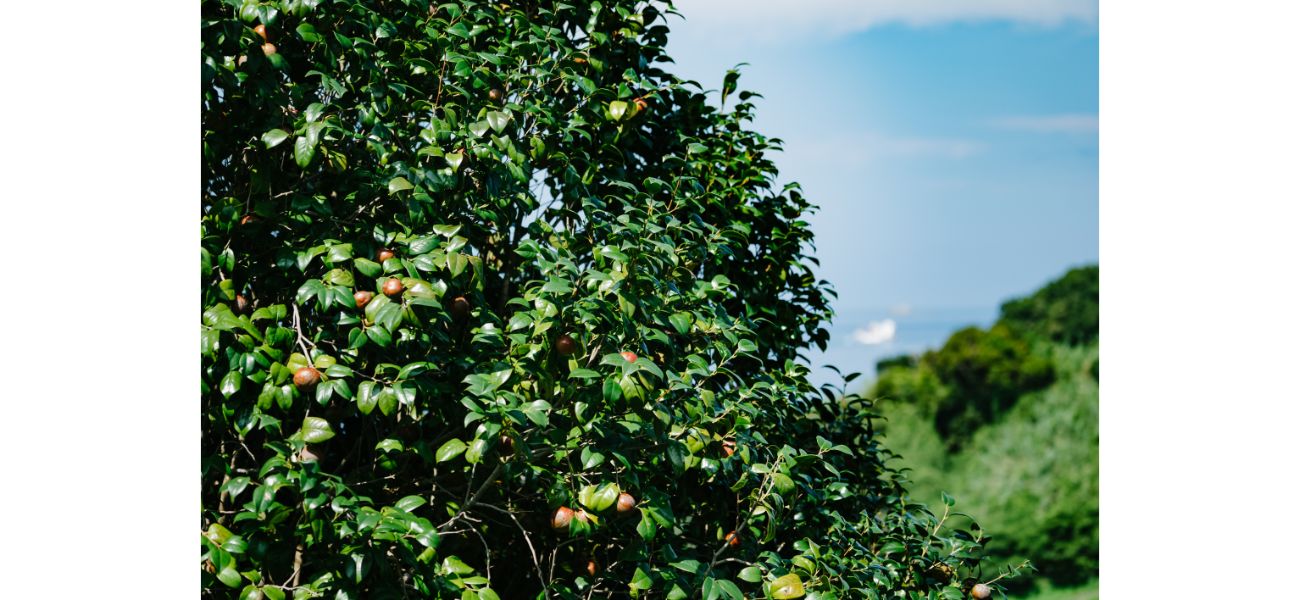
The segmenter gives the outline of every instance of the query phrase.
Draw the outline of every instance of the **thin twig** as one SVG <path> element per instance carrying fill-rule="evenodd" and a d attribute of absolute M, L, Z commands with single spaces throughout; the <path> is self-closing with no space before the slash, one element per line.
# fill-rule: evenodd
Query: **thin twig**
<path fill-rule="evenodd" d="M 507 515 L 516 525 L 523 535 L 526 542 L 529 548 L 539 582 L 543 585 L 544 593 L 547 585 L 540 566 L 540 562 L 538 558 L 532 541 L 526 530 L 512 512 L 488 503 L 481 503 L 479 506 L 492 509 Z"/>

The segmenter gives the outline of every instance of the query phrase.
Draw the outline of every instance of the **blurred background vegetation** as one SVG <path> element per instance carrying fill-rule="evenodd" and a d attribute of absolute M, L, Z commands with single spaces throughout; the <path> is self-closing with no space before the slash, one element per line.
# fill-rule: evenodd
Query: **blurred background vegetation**
<path fill-rule="evenodd" d="M 899 456 L 893 465 L 910 468 L 911 490 L 916 500 L 939 507 L 942 491 L 956 497 L 958 510 L 973 515 L 989 537 L 986 568 L 1029 560 L 1036 572 L 1004 582 L 1015 595 L 1043 600 L 1080 600 L 1098 597 L 1099 501 L 1098 497 L 1099 267 L 1076 268 L 1027 297 L 1004 303 L 998 321 L 988 329 L 968 328 L 955 332 L 940 349 L 880 361 L 868 396 L 878 400 L 876 408 L 884 417 L 885 446 Z"/>

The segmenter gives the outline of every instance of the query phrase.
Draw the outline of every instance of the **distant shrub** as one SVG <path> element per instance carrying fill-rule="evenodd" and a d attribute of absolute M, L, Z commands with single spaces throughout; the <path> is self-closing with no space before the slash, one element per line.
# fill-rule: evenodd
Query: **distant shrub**
<path fill-rule="evenodd" d="M 1099 266 L 1094 265 L 1073 269 L 1028 297 L 1010 300 L 1002 305 L 1000 322 L 1029 337 L 1036 337 L 1071 345 L 1084 345 L 1097 340 L 1099 336 Z"/>
<path fill-rule="evenodd" d="M 962 435 L 996 419 L 1014 405 L 1020 395 L 1049 385 L 1054 378 L 1050 360 L 1032 355 L 1029 344 L 1004 325 L 999 324 L 988 330 L 971 327 L 954 333 L 940 351 L 926 352 L 921 361 L 935 372 L 949 392 L 935 399 L 935 428 L 946 439 L 956 443 Z"/>
<path fill-rule="evenodd" d="M 915 367 L 918 363 L 918 358 L 914 355 L 903 354 L 882 359 L 876 363 L 876 373 L 881 374 L 890 369 L 899 367 L 908 368 Z"/>

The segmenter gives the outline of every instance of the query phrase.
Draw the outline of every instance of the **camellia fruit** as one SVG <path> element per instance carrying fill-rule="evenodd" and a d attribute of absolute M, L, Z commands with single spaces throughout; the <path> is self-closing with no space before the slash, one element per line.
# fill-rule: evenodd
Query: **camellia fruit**
<path fill-rule="evenodd" d="M 396 257 L 395 253 L 390 249 L 386 248 L 382 248 L 378 251 L 377 256 L 378 262 L 383 263 L 389 259 Z"/>
<path fill-rule="evenodd" d="M 560 336 L 556 341 L 554 345 L 556 351 L 562 355 L 567 356 L 575 354 L 578 348 L 576 341 L 569 335 L 565 334 Z"/>
<path fill-rule="evenodd" d="M 293 383 L 299 388 L 307 388 L 316 385 L 320 380 L 320 373 L 314 367 L 302 367 L 295 372 L 293 376 Z"/>
<path fill-rule="evenodd" d="M 499 102 L 502 98 L 504 94 L 500 89 L 493 88 L 489 91 L 488 95 L 490 100 L 494 102 Z"/>
<path fill-rule="evenodd" d="M 728 545 L 732 547 L 736 547 L 740 544 L 740 540 L 738 535 L 735 531 L 731 531 L 725 536 L 725 540 Z"/>
<path fill-rule="evenodd" d="M 598 569 L 597 563 L 593 560 L 588 560 L 586 566 L 586 571 L 589 575 L 594 577 Z"/>
<path fill-rule="evenodd" d="M 363 308 L 373 297 L 373 293 L 368 291 L 358 291 L 354 293 L 354 298 L 357 308 Z"/>
<path fill-rule="evenodd" d="M 628 351 L 624 351 L 620 353 L 620 354 L 624 360 L 630 363 L 634 362 L 639 358 L 634 352 Z"/>
<path fill-rule="evenodd" d="M 514 440 L 509 435 L 503 434 L 500 437 L 500 443 L 501 453 L 504 455 L 510 455 L 514 453 Z"/>
<path fill-rule="evenodd" d="M 309 463 L 318 462 L 320 458 L 317 452 L 309 446 L 304 446 L 299 454 L 299 461 L 303 463 Z"/>
<path fill-rule="evenodd" d="M 619 513 L 625 513 L 634 509 L 636 505 L 634 497 L 624 491 L 618 497 L 616 505 L 616 508 Z"/>
<path fill-rule="evenodd" d="M 722 448 L 725 455 L 729 457 L 733 455 L 735 451 L 735 442 L 732 440 L 724 440 L 722 443 Z"/>
<path fill-rule="evenodd" d="M 978 600 L 985 600 L 991 597 L 992 591 L 988 585 L 981 583 L 974 585 L 971 591 L 972 597 Z"/>
<path fill-rule="evenodd" d="M 249 311 L 250 305 L 249 301 L 242 295 L 237 294 L 235 298 L 235 312 L 238 314 L 243 314 Z"/>
<path fill-rule="evenodd" d="M 404 287 L 400 280 L 395 278 L 390 278 L 382 285 L 382 292 L 389 297 L 393 297 L 400 296 L 404 289 Z"/>
<path fill-rule="evenodd" d="M 468 316 L 470 312 L 470 302 L 462 296 L 458 296 L 452 300 L 451 312 L 458 318 L 464 318 Z"/>
<path fill-rule="evenodd" d="M 554 511 L 551 519 L 552 529 L 560 530 L 567 529 L 571 523 L 574 513 L 571 509 L 565 506 L 561 506 Z"/>
<path fill-rule="evenodd" d="M 269 37 L 268 32 L 264 24 L 260 24 L 254 27 L 254 31 L 265 41 L 269 41 Z"/>
<path fill-rule="evenodd" d="M 265 56 L 271 56 L 277 54 L 277 49 L 275 45 L 269 42 L 262 44 L 261 49 Z"/>

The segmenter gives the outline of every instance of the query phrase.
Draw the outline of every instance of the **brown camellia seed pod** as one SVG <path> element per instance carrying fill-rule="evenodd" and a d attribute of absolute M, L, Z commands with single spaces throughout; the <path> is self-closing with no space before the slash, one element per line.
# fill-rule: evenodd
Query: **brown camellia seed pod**
<path fill-rule="evenodd" d="M 634 362 L 639 358 L 634 352 L 628 351 L 624 351 L 620 353 L 620 354 L 624 360 L 630 363 Z"/>
<path fill-rule="evenodd" d="M 561 530 L 568 528 L 574 516 L 574 512 L 569 508 L 565 506 L 561 506 L 554 511 L 551 520 L 552 529 Z"/>
<path fill-rule="evenodd" d="M 981 583 L 974 585 L 971 591 L 971 596 L 979 600 L 985 600 L 991 597 L 992 591 L 988 585 Z"/>
<path fill-rule="evenodd" d="M 576 354 L 578 347 L 577 343 L 570 335 L 566 334 L 560 336 L 553 345 L 558 353 L 565 356 Z"/>
<path fill-rule="evenodd" d="M 364 308 L 373 297 L 373 293 L 368 291 L 358 291 L 354 293 L 354 298 L 357 308 Z"/>
<path fill-rule="evenodd" d="M 595 560 L 588 560 L 585 569 L 589 576 L 594 576 L 598 570 L 598 566 Z"/>
<path fill-rule="evenodd" d="M 724 440 L 722 443 L 722 448 L 725 455 L 729 457 L 733 455 L 735 451 L 735 442 L 732 440 Z"/>
<path fill-rule="evenodd" d="M 259 24 L 254 27 L 254 31 L 265 41 L 269 41 L 269 35 L 267 29 L 264 24 Z"/>
<path fill-rule="evenodd" d="M 390 249 L 386 248 L 381 248 L 377 254 L 377 259 L 381 264 L 390 259 L 396 257 L 395 252 Z"/>
<path fill-rule="evenodd" d="M 237 294 L 235 298 L 235 312 L 239 314 L 247 313 L 251 306 L 248 300 L 243 295 Z"/>
<path fill-rule="evenodd" d="M 634 509 L 636 505 L 636 499 L 628 493 L 622 492 L 618 497 L 616 505 L 617 512 L 622 513 L 628 512 Z"/>
<path fill-rule="evenodd" d="M 393 297 L 400 296 L 404 289 L 404 287 L 400 280 L 395 278 L 390 278 L 382 285 L 382 291 L 386 296 Z"/>
<path fill-rule="evenodd" d="M 303 463 L 309 463 L 318 462 L 320 458 L 318 452 L 310 446 L 306 446 L 299 452 L 299 461 Z"/>
<path fill-rule="evenodd" d="M 510 455 L 514 453 L 514 440 L 509 435 L 503 434 L 500 437 L 500 443 L 501 453 L 504 455 Z"/>
<path fill-rule="evenodd" d="M 636 105 L 639 111 L 644 111 L 648 107 L 648 103 L 645 99 L 641 97 L 636 97 L 633 101 Z"/>
<path fill-rule="evenodd" d="M 740 544 L 740 540 L 738 534 L 734 531 L 727 533 L 725 539 L 726 543 L 730 546 L 735 547 Z"/>
<path fill-rule="evenodd" d="M 261 49 L 265 56 L 271 56 L 277 54 L 277 49 L 275 45 L 269 42 L 262 44 Z"/>
<path fill-rule="evenodd" d="M 451 307 L 451 311 L 455 317 L 462 319 L 468 316 L 471 308 L 469 301 L 462 296 L 458 296 L 453 299 Z"/>
<path fill-rule="evenodd" d="M 303 367 L 294 372 L 293 381 L 298 388 L 306 388 L 314 386 L 320 381 L 320 373 L 314 367 Z"/>
<path fill-rule="evenodd" d="M 488 95 L 490 100 L 494 102 L 499 102 L 504 96 L 503 92 L 500 89 L 494 88 L 489 91 Z"/>

